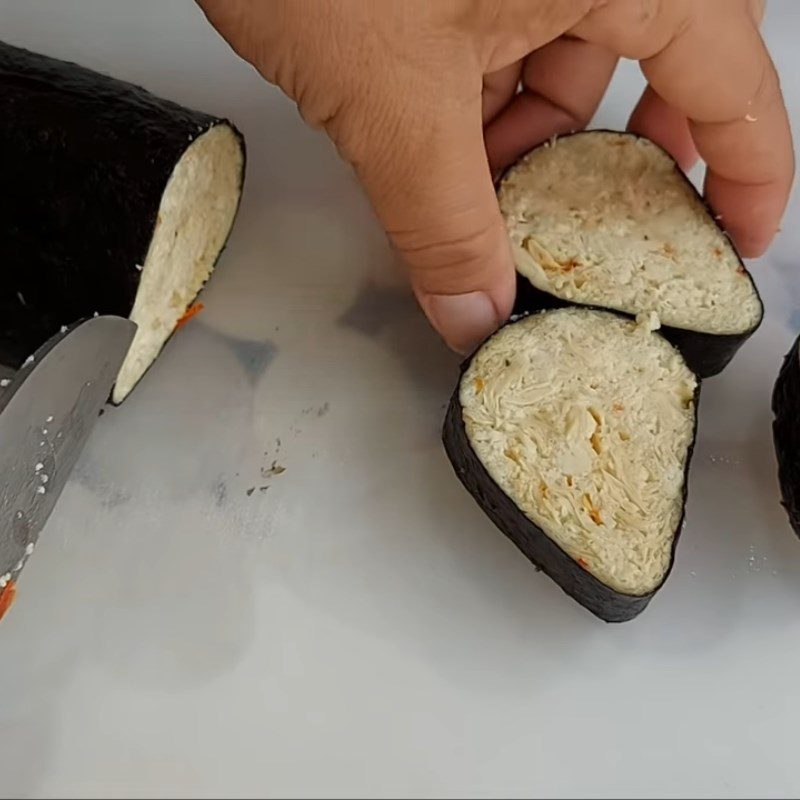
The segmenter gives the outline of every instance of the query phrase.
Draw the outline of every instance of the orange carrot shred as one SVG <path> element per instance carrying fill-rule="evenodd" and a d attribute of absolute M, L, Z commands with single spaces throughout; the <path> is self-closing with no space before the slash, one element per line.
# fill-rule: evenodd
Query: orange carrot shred
<path fill-rule="evenodd" d="M 184 326 L 188 321 L 199 313 L 204 310 L 204 305 L 201 301 L 190 306 L 182 316 L 178 320 L 175 326 L 175 330 L 176 330 Z"/>
<path fill-rule="evenodd" d="M 577 562 L 581 567 L 585 568 L 589 567 L 586 561 L 581 557 L 577 558 Z"/>
<path fill-rule="evenodd" d="M 14 601 L 16 596 L 16 587 L 14 582 L 9 582 L 0 592 L 0 621 L 10 608 Z"/>

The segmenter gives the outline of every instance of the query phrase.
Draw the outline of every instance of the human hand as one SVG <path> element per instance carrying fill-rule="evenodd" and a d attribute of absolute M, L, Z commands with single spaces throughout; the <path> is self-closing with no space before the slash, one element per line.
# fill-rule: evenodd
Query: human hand
<path fill-rule="evenodd" d="M 776 232 L 789 195 L 794 167 L 791 135 L 777 75 L 758 30 L 763 0 L 356 0 L 198 0 L 205 13 L 234 49 L 296 102 L 305 121 L 326 131 L 343 157 L 352 164 L 390 238 L 407 265 L 413 290 L 427 317 L 451 347 L 465 353 L 504 321 L 513 305 L 515 278 L 506 232 L 495 198 L 492 176 L 550 135 L 580 129 L 590 122 L 620 56 L 639 60 L 649 84 L 628 125 L 668 149 L 686 170 L 700 153 L 708 166 L 704 192 L 744 257 L 762 254 Z"/>

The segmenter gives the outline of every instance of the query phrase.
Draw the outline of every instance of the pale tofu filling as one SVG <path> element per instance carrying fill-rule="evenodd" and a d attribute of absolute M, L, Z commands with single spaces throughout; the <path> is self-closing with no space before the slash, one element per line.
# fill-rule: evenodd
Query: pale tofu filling
<path fill-rule="evenodd" d="M 497 195 L 505 219 L 518 271 L 537 288 L 567 301 L 610 308 L 632 314 L 654 311 L 664 325 L 719 334 L 743 333 L 755 327 L 763 315 L 760 301 L 732 246 L 669 157 L 653 143 L 630 135 L 597 131 L 561 138 L 531 152 L 505 176 Z"/>
<path fill-rule="evenodd" d="M 459 392 L 466 432 L 471 446 L 493 480 L 528 518 L 585 569 L 614 590 L 631 595 L 644 595 L 658 587 L 670 565 L 672 544 L 682 520 L 686 463 L 694 432 L 696 379 L 675 348 L 645 325 L 604 312 L 570 308 L 533 315 L 499 330 L 476 354 L 462 377 Z"/>
<path fill-rule="evenodd" d="M 134 340 L 119 373 L 113 392 L 113 402 L 121 402 L 143 376 L 210 275 L 233 223 L 240 195 L 243 164 L 243 154 L 238 138 L 228 125 L 218 124 L 197 138 L 187 149 L 176 165 L 164 191 L 152 239 L 142 269 L 141 279 L 130 317 L 138 326 Z"/>

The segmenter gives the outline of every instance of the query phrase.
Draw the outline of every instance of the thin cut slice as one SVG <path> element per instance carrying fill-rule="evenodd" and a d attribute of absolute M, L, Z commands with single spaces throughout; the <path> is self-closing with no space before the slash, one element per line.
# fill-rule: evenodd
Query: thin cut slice
<path fill-rule="evenodd" d="M 785 358 L 774 388 L 772 403 L 774 416 L 773 429 L 774 444 L 778 463 L 779 481 L 783 503 L 793 529 L 800 538 L 800 337 L 798 337 Z"/>
<path fill-rule="evenodd" d="M 444 445 L 460 479 L 496 525 L 531 559 L 582 605 L 606 621 L 624 621 L 640 613 L 668 575 L 683 518 L 688 468 L 695 434 L 698 381 L 676 349 L 648 326 L 608 312 L 574 308 L 541 312 L 510 323 L 488 340 L 467 363 L 450 405 L 444 429 Z"/>
<path fill-rule="evenodd" d="M 150 366 L 208 278 L 231 230 L 241 195 L 245 156 L 242 135 L 227 121 L 159 98 L 138 87 L 72 64 L 0 43 L 0 170 L 4 184 L 0 207 L 4 227 L 0 245 L 0 364 L 15 368 L 61 329 L 96 313 L 131 317 L 139 329 L 116 383 L 112 400 L 121 402 Z"/>
<path fill-rule="evenodd" d="M 652 142 L 634 135 L 593 130 L 560 138 L 534 149 L 511 168 L 499 186 L 498 198 L 509 234 L 518 273 L 518 311 L 530 311 L 567 303 L 606 308 L 632 315 L 654 311 L 663 327 L 663 335 L 680 349 L 692 369 L 702 378 L 718 373 L 760 323 L 764 311 L 755 286 L 730 241 L 671 157 Z"/>

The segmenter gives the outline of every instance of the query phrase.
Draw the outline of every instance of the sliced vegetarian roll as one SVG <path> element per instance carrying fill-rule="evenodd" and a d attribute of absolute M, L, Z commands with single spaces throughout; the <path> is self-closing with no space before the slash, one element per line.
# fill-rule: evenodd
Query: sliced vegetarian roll
<path fill-rule="evenodd" d="M 800 336 L 785 358 L 773 391 L 772 405 L 774 416 L 773 429 L 774 443 L 778 464 L 780 486 L 783 504 L 788 514 L 790 522 L 796 534 L 800 537 Z"/>
<path fill-rule="evenodd" d="M 535 564 L 559 584 L 564 591 L 597 616 L 609 622 L 629 620 L 641 612 L 668 575 L 683 519 L 688 469 L 694 440 L 699 382 L 678 351 L 648 325 L 608 312 L 577 308 L 564 308 L 537 313 L 508 324 L 490 338 L 466 363 L 448 409 L 443 434 L 445 448 L 459 478 L 491 520 Z"/>
<path fill-rule="evenodd" d="M 602 307 L 631 315 L 655 311 L 662 325 L 661 333 L 682 352 L 690 368 L 701 378 L 719 373 L 759 325 L 764 311 L 753 281 L 731 243 L 684 174 L 668 154 L 648 140 L 633 135 L 604 131 L 591 131 L 565 136 L 534 149 L 507 172 L 498 189 L 499 204 L 506 222 L 518 274 L 517 313 L 568 304 Z"/>
<path fill-rule="evenodd" d="M 0 206 L 4 234 L 0 239 L 0 363 L 16 367 L 61 327 L 96 313 L 129 316 L 139 328 L 115 387 L 112 400 L 120 403 L 150 366 L 208 278 L 231 230 L 241 194 L 244 166 L 244 140 L 230 122 L 155 97 L 143 89 L 75 65 L 0 43 L 0 173 L 4 177 Z"/>

